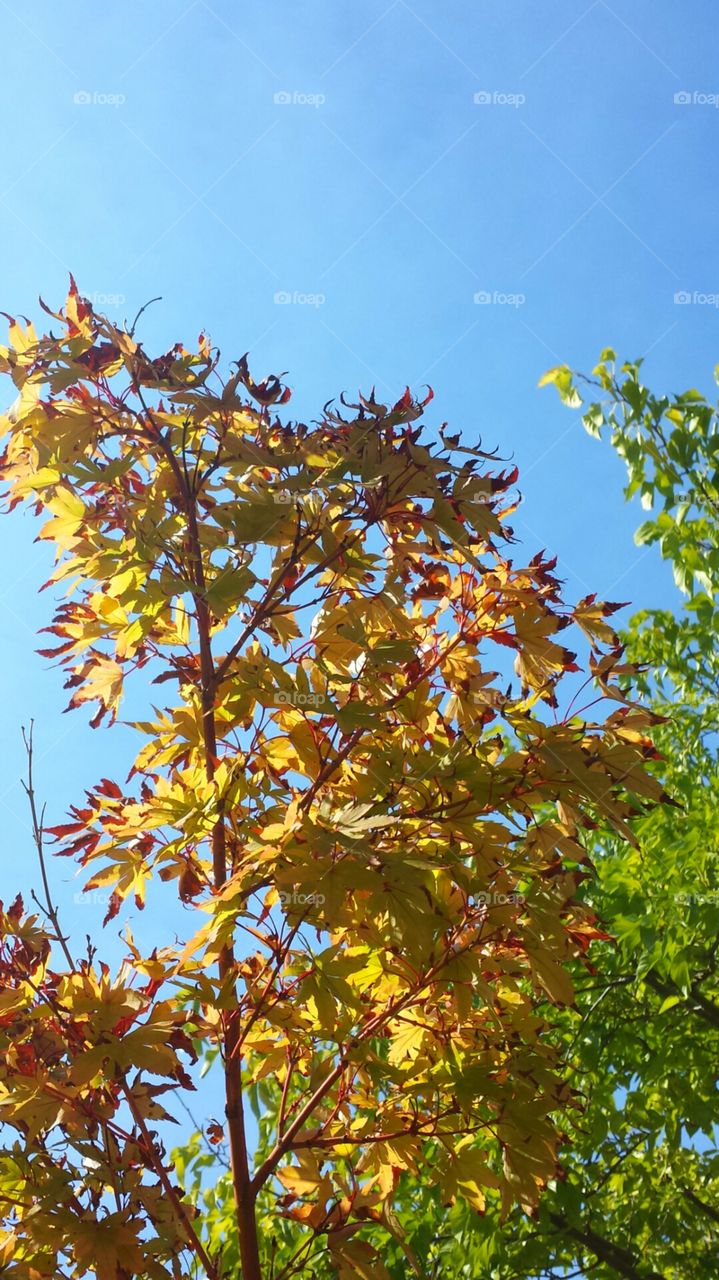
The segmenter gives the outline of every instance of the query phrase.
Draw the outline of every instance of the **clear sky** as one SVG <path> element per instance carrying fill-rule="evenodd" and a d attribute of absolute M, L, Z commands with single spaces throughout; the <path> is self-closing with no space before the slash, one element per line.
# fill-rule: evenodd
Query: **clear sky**
<path fill-rule="evenodd" d="M 436 391 L 431 417 L 480 436 L 519 464 L 525 505 L 514 525 L 531 555 L 543 545 L 557 553 L 570 598 L 592 591 L 639 606 L 673 602 L 674 590 L 655 553 L 631 544 L 640 513 L 622 504 L 622 467 L 537 380 L 546 368 L 562 360 L 589 371 L 601 347 L 610 343 L 626 356 L 647 355 L 647 374 L 657 386 L 710 390 L 719 344 L 716 148 L 719 125 L 715 0 L 553 0 L 434 0 L 271 0 L 131 0 L 118 3 L 0 0 L 3 127 L 0 187 L 0 307 L 37 317 L 37 294 L 57 304 L 72 270 L 82 291 L 120 320 L 161 294 L 143 322 L 143 340 L 162 349 L 207 328 L 229 361 L 248 350 L 254 375 L 288 370 L 296 415 L 312 416 L 329 397 L 375 384 L 384 396 L 430 381 Z M 38 782 L 54 822 L 100 773 L 122 774 L 133 744 L 128 731 L 92 733 L 82 712 L 63 717 L 60 675 L 34 654 L 34 631 L 47 620 L 51 601 L 35 592 L 47 574 L 47 548 L 35 546 L 30 516 L 0 521 L 3 564 L 0 618 L 3 674 L 0 897 L 26 881 L 32 858 L 22 793 L 20 724 L 36 718 Z M 72 927 L 96 931 L 101 913 L 72 903 L 72 887 L 62 890 Z"/>

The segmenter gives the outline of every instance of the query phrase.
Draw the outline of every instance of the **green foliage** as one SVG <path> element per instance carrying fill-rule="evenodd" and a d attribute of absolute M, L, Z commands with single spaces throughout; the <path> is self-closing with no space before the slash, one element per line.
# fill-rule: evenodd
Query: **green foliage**
<path fill-rule="evenodd" d="M 715 1275 L 719 1228 L 719 1181 L 717 1067 L 719 1060 L 719 766 L 716 728 L 719 721 L 719 668 L 716 599 L 719 588 L 719 433 L 716 410 L 695 390 L 673 397 L 655 396 L 642 384 L 640 361 L 617 366 L 613 352 L 606 350 L 591 378 L 564 378 L 558 388 L 564 399 L 590 387 L 600 394 L 583 411 L 584 426 L 596 437 L 606 432 L 628 468 L 627 498 L 638 496 L 649 515 L 636 534 L 639 545 L 658 545 L 685 597 L 675 611 L 645 611 L 632 618 L 625 638 L 629 660 L 642 665 L 639 687 L 665 722 L 652 733 L 659 756 L 650 766 L 675 801 L 635 822 L 639 848 L 619 847 L 611 832 L 599 829 L 592 844 L 599 880 L 587 884 L 587 898 L 615 940 L 591 948 L 596 978 L 578 985 L 579 1018 L 567 1017 L 566 1047 L 588 1103 L 564 1162 L 567 1178 L 541 1206 L 537 1222 L 517 1233 L 516 1244 L 528 1247 L 525 1271 L 499 1270 L 501 1276 L 551 1274 L 551 1267 L 576 1263 L 597 1276 L 661 1277 L 678 1280 Z M 629 1249 L 627 1254 L 613 1253 L 611 1245 Z M 507 1257 L 516 1258 L 513 1240 Z"/>

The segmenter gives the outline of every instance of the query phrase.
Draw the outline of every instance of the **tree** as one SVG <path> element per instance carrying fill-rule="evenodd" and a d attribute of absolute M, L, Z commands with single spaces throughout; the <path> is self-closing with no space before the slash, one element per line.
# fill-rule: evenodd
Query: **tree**
<path fill-rule="evenodd" d="M 716 1143 L 719 1042 L 719 845 L 719 769 L 716 728 L 719 718 L 719 657 L 717 653 L 719 430 L 716 408 L 695 390 L 671 397 L 653 394 L 642 382 L 640 361 L 619 365 L 608 350 L 590 378 L 560 367 L 547 376 L 596 437 L 606 433 L 628 467 L 627 499 L 640 495 L 647 517 L 637 533 L 638 545 L 658 544 L 682 593 L 676 608 L 638 612 L 622 635 L 637 687 L 663 722 L 652 731 L 658 755 L 648 766 L 674 800 L 632 822 L 639 844 L 632 850 L 602 823 L 586 837 L 598 874 L 582 884 L 583 897 L 609 935 L 592 946 L 592 972 L 573 961 L 576 1003 L 553 1017 L 551 1031 L 583 1106 L 567 1116 L 568 1141 L 561 1149 L 561 1176 L 553 1181 L 530 1219 L 515 1210 L 502 1222 L 491 1201 L 480 1218 L 461 1201 L 447 1211 L 435 1188 L 405 1179 L 394 1210 L 426 1275 L 447 1280 L 486 1275 L 495 1280 L 533 1280 L 571 1275 L 633 1280 L 714 1278 L 719 1244 L 719 1154 Z M 214 1234 L 221 1234 L 230 1207 L 225 1178 L 204 1193 L 198 1177 L 204 1158 L 198 1137 L 177 1156 L 194 1170 L 194 1190 Z M 392 1280 L 405 1280 L 403 1251 L 394 1244 L 383 1252 Z M 281 1244 L 281 1259 L 290 1258 L 298 1242 L 287 1228 Z M 264 1125 L 277 1104 L 276 1086 L 267 1084 Z M 330 1280 L 331 1272 L 315 1265 L 316 1280 Z"/>
<path fill-rule="evenodd" d="M 0 1080 L 3 1120 L 16 1134 L 0 1155 L 0 1190 L 6 1223 L 3 1260 L 9 1276 L 179 1277 L 189 1265 L 213 1278 L 226 1274 L 232 1251 L 210 1243 L 165 1151 L 158 1125 L 187 1087 L 198 1048 L 214 1047 L 222 1063 L 237 1249 L 243 1280 L 261 1278 L 258 1195 L 304 1229 L 308 1252 L 321 1240 L 342 1276 L 383 1275 L 383 1262 L 361 1231 L 368 1221 L 401 1235 L 392 1205 L 409 1173 L 480 1210 L 487 1190 L 531 1208 L 556 1166 L 555 1114 L 573 1103 L 537 1007 L 541 996 L 562 1007 L 574 998 L 566 966 L 599 932 L 575 893 L 588 868 L 581 833 L 601 819 L 630 840 L 627 820 L 663 794 L 643 765 L 654 751 L 644 732 L 654 719 L 621 692 L 622 656 L 606 617 L 615 608 L 589 600 L 564 606 L 551 561 L 538 554 L 523 568 L 509 560 L 512 473 L 482 469 L 493 457 L 446 434 L 427 444 L 417 423 L 425 406 L 408 392 L 390 409 L 370 397 L 326 412 L 313 426 L 278 420 L 290 391 L 274 376 L 255 384 L 243 357 L 225 380 L 209 339 L 150 358 L 134 335 L 95 313 L 73 283 L 64 310 L 51 314 L 60 337 L 13 320 L 1 365 L 17 387 L 1 466 L 11 505 L 31 503 L 58 555 L 51 583 L 70 583 L 48 629 L 74 707 L 93 704 L 93 727 L 116 720 L 127 676 L 135 675 L 154 707 L 137 727 L 144 740 L 124 787 L 104 777 L 50 834 L 111 897 L 105 925 L 167 885 L 198 919 L 189 937 L 142 953 L 127 927 L 120 967 L 75 954 L 48 896 L 44 921 L 16 900 L 1 917 Z M 557 689 L 578 667 L 562 640 L 573 622 L 589 637 L 600 708 L 559 709 Z M 246 1123 L 247 1093 L 262 1100 L 266 1079 L 281 1090 L 271 1139 L 254 1163 Z M 512 655 L 518 686 L 490 668 Z M 169 688 L 170 705 L 153 704 Z"/>
<path fill-rule="evenodd" d="M 717 723 L 719 719 L 719 659 L 717 652 L 719 437 L 716 410 L 696 390 L 672 397 L 653 395 L 641 381 L 641 361 L 617 366 L 613 352 L 606 351 L 591 378 L 575 375 L 564 365 L 546 375 L 595 436 L 606 431 L 628 467 L 627 498 L 640 494 L 648 517 L 636 534 L 639 545 L 658 543 L 686 600 L 678 610 L 643 611 L 633 617 L 623 637 L 639 690 L 663 721 L 652 733 L 659 754 L 648 766 L 674 799 L 632 822 L 639 844 L 632 850 L 601 824 L 587 843 L 598 874 L 583 884 L 584 898 L 610 936 L 592 947 L 592 974 L 573 966 L 578 1005 L 553 1018 L 553 1033 L 583 1102 L 561 1154 L 561 1177 L 551 1184 L 531 1221 L 514 1212 L 504 1223 L 491 1210 L 480 1220 L 459 1203 L 447 1214 L 429 1189 L 413 1185 L 396 1211 L 441 1277 L 488 1274 L 495 1280 L 525 1280 L 570 1274 L 634 1280 L 688 1280 L 715 1276 L 719 1231 L 719 1156 L 716 1145 L 716 1065 L 719 1055 L 719 888 Z M 404 1275 L 398 1255 L 389 1264 L 393 1278 Z M 599 399 L 585 407 L 586 388 Z"/>
<path fill-rule="evenodd" d="M 719 715 L 719 657 L 716 644 L 719 579 L 719 433 L 716 410 L 696 389 L 672 396 L 654 394 L 642 381 L 641 361 L 619 364 L 608 348 L 589 379 L 559 368 L 547 375 L 568 403 L 582 408 L 584 426 L 597 437 L 605 431 L 628 468 L 627 498 L 639 496 L 648 517 L 635 534 L 638 545 L 658 545 L 684 598 L 677 610 L 644 611 L 632 618 L 626 634 L 627 656 L 639 667 L 638 688 L 664 722 L 652 735 L 661 757 L 649 766 L 676 803 L 659 807 L 633 824 L 640 843 L 635 851 L 619 848 L 610 832 L 602 833 L 592 850 L 599 878 L 587 888 L 587 899 L 617 944 L 601 944 L 594 955 L 599 977 L 589 985 L 584 1018 L 576 1031 L 579 1068 L 589 1100 L 585 1141 L 575 1149 L 570 1174 L 556 1198 L 570 1235 L 587 1228 L 601 1241 L 632 1242 L 631 1259 L 604 1261 L 598 1275 L 662 1275 L 678 1280 L 714 1275 L 719 1241 L 719 1154 L 716 1147 L 716 1065 L 719 1052 L 719 845 L 719 761 L 715 731 Z M 585 1268 L 594 1258 L 591 1238 L 573 1254 Z M 541 1214 L 554 1212 L 548 1201 Z"/>

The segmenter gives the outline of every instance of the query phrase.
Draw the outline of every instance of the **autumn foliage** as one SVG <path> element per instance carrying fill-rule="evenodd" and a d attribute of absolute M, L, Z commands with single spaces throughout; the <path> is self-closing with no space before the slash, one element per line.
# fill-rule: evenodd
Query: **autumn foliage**
<path fill-rule="evenodd" d="M 9 1135 L 0 1153 L 0 1192 L 5 1232 L 0 1271 L 17 1280 L 95 1274 L 101 1279 L 184 1277 L 190 1263 L 216 1278 L 224 1272 L 165 1155 L 160 1122 L 192 1084 L 197 1048 L 215 1045 L 221 1053 L 243 1278 L 265 1275 L 254 1209 L 260 1192 L 326 1244 L 342 1277 L 383 1276 L 382 1263 L 360 1234 L 363 1221 L 394 1229 L 391 1200 L 407 1170 L 482 1209 L 487 1193 L 531 1208 L 556 1166 L 555 1114 L 574 1102 L 544 1032 L 547 1005 L 574 999 L 565 961 L 586 951 L 597 929 L 575 894 L 588 869 L 581 832 L 600 818 L 628 839 L 627 819 L 660 792 L 643 768 L 650 717 L 619 692 L 622 658 L 603 605 L 590 596 L 573 609 L 563 603 L 553 561 L 540 554 L 517 564 L 510 525 L 516 472 L 498 470 L 493 457 L 441 430 L 426 437 L 419 421 L 427 403 L 409 392 L 390 408 L 370 397 L 332 407 L 310 426 L 277 417 L 290 392 L 276 377 L 255 384 L 243 358 L 225 380 L 209 339 L 151 358 L 133 333 L 94 313 L 74 286 L 48 337 L 14 320 L 0 362 L 18 397 L 4 418 L 2 471 L 10 506 L 28 502 L 44 520 L 39 536 L 54 543 L 61 594 L 42 653 L 61 667 L 73 707 L 89 704 L 95 727 L 117 718 L 128 677 L 148 693 L 141 745 L 127 782 L 103 778 L 53 831 L 59 852 L 83 867 L 87 886 L 109 891 L 115 929 L 157 879 L 193 909 L 184 946 L 171 934 L 145 955 L 125 930 L 126 959 L 119 969 L 60 945 L 55 928 L 16 900 L 0 917 L 0 1116 Z M 245 1126 L 246 1092 L 271 1073 L 283 1090 L 270 1154 L 255 1163 Z M 595 689 L 561 703 L 563 679 L 576 691 L 580 628 Z"/>

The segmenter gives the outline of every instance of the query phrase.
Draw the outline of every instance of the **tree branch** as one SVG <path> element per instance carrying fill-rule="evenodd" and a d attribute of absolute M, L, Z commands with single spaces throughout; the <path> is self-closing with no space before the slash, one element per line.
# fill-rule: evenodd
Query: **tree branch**
<path fill-rule="evenodd" d="M 62 949 L 71 972 L 76 971 L 76 965 L 70 952 L 67 939 L 63 934 L 60 927 L 57 909 L 53 902 L 48 878 L 44 852 L 43 824 L 44 810 L 38 815 L 34 786 L 33 767 L 33 733 L 34 723 L 31 719 L 29 730 L 21 729 L 27 756 L 27 782 L 21 782 L 28 798 L 30 808 L 33 837 L 38 856 L 45 899 L 45 909 L 54 929 L 56 939 Z"/>

